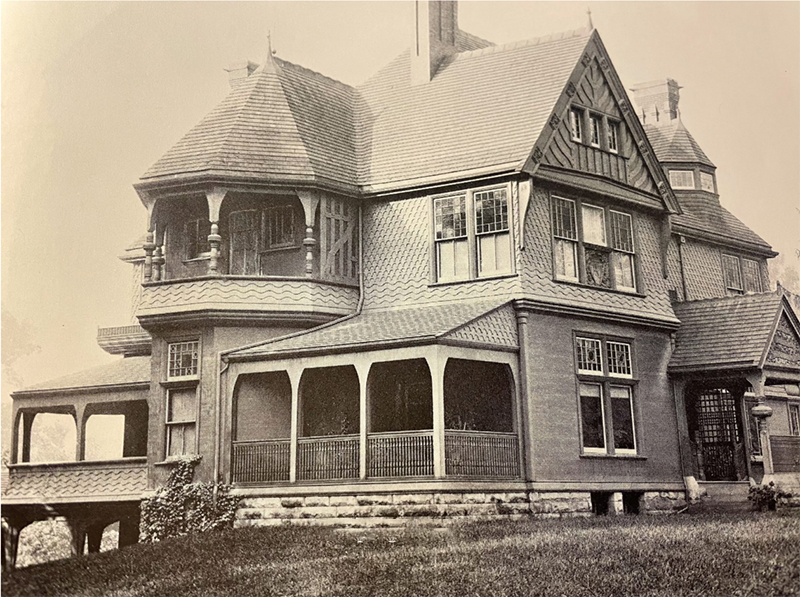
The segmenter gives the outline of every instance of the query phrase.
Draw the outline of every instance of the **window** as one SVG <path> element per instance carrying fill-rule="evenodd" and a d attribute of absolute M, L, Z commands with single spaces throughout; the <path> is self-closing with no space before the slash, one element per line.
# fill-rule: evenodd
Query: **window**
<path fill-rule="evenodd" d="M 505 187 L 474 191 L 456 195 L 434 198 L 434 236 L 437 282 L 464 280 L 477 277 L 507 274 L 513 272 L 508 193 Z"/>
<path fill-rule="evenodd" d="M 633 378 L 631 343 L 576 336 L 576 366 L 577 372 L 582 445 L 583 454 L 636 454 L 636 444 L 633 401 L 633 384 L 624 380 Z"/>
<path fill-rule="evenodd" d="M 800 405 L 796 404 L 788 404 L 789 426 L 789 431 L 790 435 L 800 436 Z"/>
<path fill-rule="evenodd" d="M 196 438 L 196 422 L 197 386 L 189 388 L 169 389 L 167 393 L 167 415 L 166 420 L 167 436 L 166 457 L 172 457 L 197 453 Z"/>
<path fill-rule="evenodd" d="M 636 290 L 632 215 L 577 201 L 553 196 L 552 202 L 554 261 L 555 279 L 583 283 L 593 286 L 632 292 Z M 581 215 L 579 228 L 576 214 L 579 210 Z"/>
<path fill-rule="evenodd" d="M 701 190 L 713 193 L 715 192 L 714 183 L 714 179 L 713 175 L 705 172 L 700 171 L 700 184 Z"/>
<path fill-rule="evenodd" d="M 618 153 L 619 133 L 619 123 L 611 121 L 608 121 L 607 136 L 608 150 L 614 153 Z"/>
<path fill-rule="evenodd" d="M 211 232 L 211 223 L 206 219 L 191 220 L 185 224 L 186 238 L 186 259 L 195 259 L 209 255 L 210 251 L 210 245 L 208 238 Z"/>
<path fill-rule="evenodd" d="M 582 127 L 581 123 L 582 115 L 582 111 L 574 108 L 570 110 L 570 123 L 572 139 L 575 141 L 582 142 Z"/>
<path fill-rule="evenodd" d="M 168 349 L 168 372 L 167 379 L 170 380 L 186 378 L 196 378 L 198 373 L 199 341 L 195 340 L 193 341 L 170 343 Z"/>
<path fill-rule="evenodd" d="M 296 205 L 287 204 L 267 207 L 263 209 L 254 209 L 232 212 L 229 217 L 230 237 L 230 273 L 237 275 L 263 275 L 262 254 L 271 251 L 300 247 L 299 237 L 301 232 L 300 217 Z"/>
<path fill-rule="evenodd" d="M 762 287 L 759 263 L 754 260 L 738 257 L 733 255 L 723 254 L 722 259 L 723 271 L 726 289 L 729 295 L 742 294 L 746 292 L 751 292 L 758 293 L 762 292 Z"/>
<path fill-rule="evenodd" d="M 590 128 L 590 144 L 594 147 L 600 147 L 600 135 L 601 121 L 600 117 L 593 115 L 589 116 Z"/>
<path fill-rule="evenodd" d="M 292 206 L 288 205 L 266 208 L 262 213 L 262 228 L 265 232 L 264 237 L 264 249 L 272 249 L 290 247 L 296 246 L 297 240 L 295 217 L 296 213 Z"/>
<path fill-rule="evenodd" d="M 670 184 L 673 189 L 695 189 L 694 176 L 694 172 L 691 170 L 670 170 L 669 172 Z"/>

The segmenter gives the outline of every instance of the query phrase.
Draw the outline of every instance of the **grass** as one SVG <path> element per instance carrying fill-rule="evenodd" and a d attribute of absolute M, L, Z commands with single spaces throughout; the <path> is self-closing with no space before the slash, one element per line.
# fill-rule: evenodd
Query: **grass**
<path fill-rule="evenodd" d="M 465 524 L 444 530 L 426 529 L 344 531 L 305 527 L 250 528 L 182 538 L 19 569 L 2 577 L 2 595 L 102 595 L 106 596 L 183 595 L 277 596 L 284 595 L 343 596 L 561 596 L 689 596 L 800 595 L 800 513 L 788 511 L 766 514 L 680 515 L 665 517 L 628 517 L 516 522 L 506 521 Z"/>

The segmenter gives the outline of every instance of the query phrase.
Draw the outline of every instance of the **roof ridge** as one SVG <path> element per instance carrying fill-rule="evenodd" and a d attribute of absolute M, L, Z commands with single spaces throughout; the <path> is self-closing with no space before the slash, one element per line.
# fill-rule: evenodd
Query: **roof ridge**
<path fill-rule="evenodd" d="M 594 30 L 584 27 L 582 28 L 569 30 L 542 36 L 509 42 L 504 44 L 494 45 L 485 48 L 457 53 L 453 55 L 454 60 L 464 57 L 466 58 L 520 48 L 522 47 L 535 46 L 573 38 L 590 37 Z"/>
<path fill-rule="evenodd" d="M 279 63 L 278 66 L 283 66 L 287 65 L 295 68 L 319 78 L 321 78 L 343 87 L 351 91 L 356 91 L 356 88 L 353 86 L 314 70 L 290 61 L 275 56 L 274 60 Z"/>

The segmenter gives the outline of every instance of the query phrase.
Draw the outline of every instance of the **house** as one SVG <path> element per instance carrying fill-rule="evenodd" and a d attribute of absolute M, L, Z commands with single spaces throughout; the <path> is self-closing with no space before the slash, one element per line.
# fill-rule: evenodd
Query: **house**
<path fill-rule="evenodd" d="M 230 67 L 231 93 L 134 184 L 148 213 L 148 231 L 122 258 L 133 265 L 135 325 L 99 330 L 98 341 L 118 362 L 14 393 L 13 434 L 15 450 L 3 502 L 5 563 L 12 566 L 20 529 L 35 519 L 64 515 L 72 526 L 76 554 L 97 549 L 104 526 L 120 520 L 120 545 L 138 540 L 138 501 L 164 483 L 176 460 L 198 454 L 197 481 L 231 483 L 242 500 L 237 524 L 369 524 L 485 516 L 551 516 L 674 511 L 704 492 L 744 500 L 749 485 L 771 479 L 800 485 L 800 323 L 785 293 L 770 291 L 766 261 L 777 253 L 719 204 L 715 167 L 680 120 L 678 83 L 670 79 L 624 88 L 596 30 L 589 28 L 499 47 L 458 29 L 456 2 L 415 2 L 416 24 L 411 47 L 357 89 L 269 54 L 261 64 L 245 62 Z M 76 458 L 70 463 L 32 463 L 31 430 L 40 413 L 65 413 L 76 422 Z M 121 460 L 87 461 L 86 431 L 94 415 L 124 416 Z"/>

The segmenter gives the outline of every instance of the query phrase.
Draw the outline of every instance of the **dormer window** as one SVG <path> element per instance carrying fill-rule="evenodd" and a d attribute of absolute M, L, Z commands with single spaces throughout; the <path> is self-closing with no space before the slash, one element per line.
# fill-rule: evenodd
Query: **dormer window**
<path fill-rule="evenodd" d="M 700 184 L 701 190 L 713 193 L 715 192 L 714 181 L 713 175 L 705 172 L 700 172 Z"/>
<path fill-rule="evenodd" d="M 570 110 L 570 122 L 572 141 L 582 142 L 582 127 L 581 123 L 582 117 L 582 111 L 578 109 L 574 108 Z"/>
<path fill-rule="evenodd" d="M 694 174 L 693 170 L 670 170 L 669 173 L 670 184 L 673 189 L 695 189 Z"/>
<path fill-rule="evenodd" d="M 593 115 L 589 116 L 590 130 L 590 144 L 594 147 L 600 147 L 600 137 L 601 121 L 600 117 Z"/>
<path fill-rule="evenodd" d="M 619 131 L 619 123 L 609 120 L 607 132 L 608 134 L 607 139 L 609 152 L 618 153 Z"/>
<path fill-rule="evenodd" d="M 206 257 L 210 254 L 210 244 L 208 240 L 210 233 L 210 222 L 206 219 L 199 219 L 190 221 L 185 224 L 186 243 L 186 259 L 194 259 Z"/>

